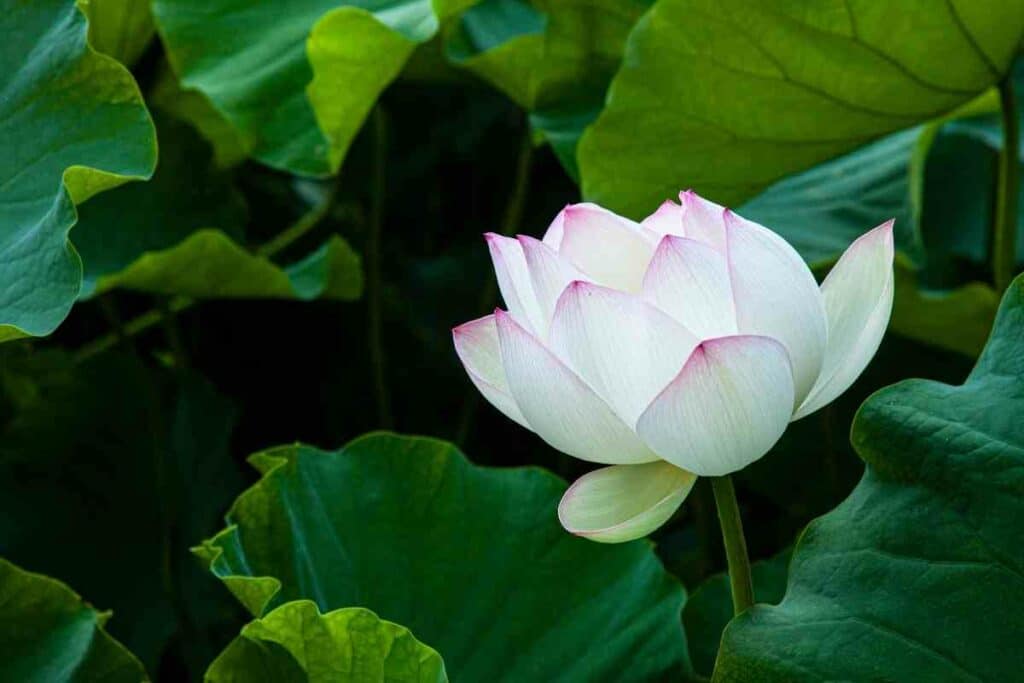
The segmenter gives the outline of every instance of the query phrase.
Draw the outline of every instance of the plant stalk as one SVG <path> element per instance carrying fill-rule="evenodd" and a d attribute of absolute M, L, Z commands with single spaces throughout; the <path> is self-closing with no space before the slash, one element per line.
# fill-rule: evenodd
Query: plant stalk
<path fill-rule="evenodd" d="M 374 109 L 371 119 L 373 148 L 370 207 L 369 214 L 369 231 L 365 249 L 367 316 L 367 339 L 378 420 L 381 427 L 387 429 L 392 427 L 392 414 L 384 364 L 382 300 L 381 249 L 386 174 L 387 134 L 385 115 L 379 104 Z"/>
<path fill-rule="evenodd" d="M 1003 146 L 999 158 L 996 212 L 991 242 L 992 248 L 991 256 L 994 283 L 997 293 L 1004 292 L 1013 279 L 1016 264 L 1017 244 L 1018 196 L 1020 181 L 1019 146 L 1019 114 L 1011 76 L 1007 75 L 999 84 L 1003 134 Z"/>
<path fill-rule="evenodd" d="M 730 476 L 725 476 L 711 478 L 723 539 L 727 560 L 735 615 L 739 615 L 754 604 L 754 595 L 750 563 L 742 527 L 742 523 L 733 485 Z"/>

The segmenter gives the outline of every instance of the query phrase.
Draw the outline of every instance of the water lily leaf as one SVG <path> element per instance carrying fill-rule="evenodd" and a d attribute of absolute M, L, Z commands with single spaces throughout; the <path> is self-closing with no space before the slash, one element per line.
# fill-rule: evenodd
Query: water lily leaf
<path fill-rule="evenodd" d="M 286 8 L 271 3 L 243 4 L 227 0 L 154 0 L 153 9 L 169 60 L 184 88 L 198 90 L 238 132 L 243 146 L 257 159 L 273 167 L 304 175 L 321 176 L 336 172 L 348 146 L 380 92 L 396 77 L 415 47 L 435 36 L 443 19 L 471 4 L 473 0 L 389 0 L 377 3 L 339 3 L 334 0 L 311 0 Z"/>
<path fill-rule="evenodd" d="M 732 597 L 728 574 L 720 573 L 710 577 L 698 586 L 689 597 L 683 613 L 683 618 L 694 669 L 701 675 L 710 676 L 713 670 L 722 632 L 733 617 Z M 751 570 L 756 602 L 766 604 L 776 604 L 782 600 L 786 588 L 787 568 L 793 549 L 788 548 L 773 557 L 752 563 Z"/>
<path fill-rule="evenodd" d="M 243 681 L 277 683 L 335 683 L 369 681 L 385 681 L 397 683 L 446 683 L 448 679 L 440 655 L 430 647 L 418 641 L 408 629 L 381 619 L 371 611 L 359 607 L 343 608 L 322 615 L 313 601 L 301 600 L 287 603 L 248 624 L 211 665 L 204 679 L 209 683 Z"/>
<path fill-rule="evenodd" d="M 436 440 L 376 434 L 355 440 L 336 453 L 300 446 L 283 447 L 255 455 L 251 461 L 263 474 L 262 480 L 237 499 L 227 516 L 228 527 L 196 551 L 256 617 L 287 600 L 312 599 L 322 611 L 358 605 L 405 626 L 439 651 L 455 680 L 649 680 L 688 669 L 685 640 L 680 625 L 683 589 L 665 572 L 646 541 L 607 547 L 570 536 L 557 524 L 556 507 L 565 485 L 540 469 L 491 469 L 471 465 L 453 446 Z"/>
<path fill-rule="evenodd" d="M 110 56 L 128 66 L 135 64 L 156 32 L 148 0 L 78 0 L 80 6 L 84 9 L 89 21 L 89 42 L 95 50 Z"/>
<path fill-rule="evenodd" d="M 685 186 L 726 204 L 738 204 L 780 178 L 846 152 L 878 137 L 945 114 L 990 87 L 1006 72 L 1024 33 L 1023 0 L 953 0 L 935 5 L 906 2 L 876 3 L 867 1 L 794 3 L 776 0 L 751 4 L 742 0 L 660 0 L 632 31 L 622 66 L 609 90 L 606 108 L 582 139 L 578 153 L 585 197 L 633 217 L 643 215 Z"/>
<path fill-rule="evenodd" d="M 158 128 L 164 151 L 152 182 L 127 185 L 90 200 L 81 207 L 81 217 L 74 236 L 84 264 L 83 299 L 116 288 L 195 298 L 294 298 L 307 300 L 319 297 L 350 300 L 360 297 L 362 286 L 361 259 L 341 237 L 333 236 L 302 260 L 284 268 L 275 264 L 266 255 L 244 248 L 245 203 L 226 173 L 212 167 L 209 146 L 187 125 L 158 115 Z"/>
<path fill-rule="evenodd" d="M 153 672 L 169 639 L 178 631 L 181 612 L 188 614 L 190 634 L 183 644 L 185 659 L 201 660 L 204 668 L 215 652 L 202 652 L 208 630 L 231 613 L 215 583 L 209 581 L 186 549 L 210 530 L 243 483 L 227 448 L 236 417 L 233 406 L 197 375 L 149 370 L 132 357 L 109 354 L 75 366 L 64 354 L 34 353 L 23 360 L 4 358 L 4 388 L 19 390 L 17 411 L 0 436 L 0 553 L 24 567 L 65 579 L 98 604 L 112 607 L 117 615 L 110 628 Z M 27 382 L 35 388 L 23 391 Z"/>
<path fill-rule="evenodd" d="M 98 683 L 138 683 L 146 678 L 142 665 L 130 652 L 105 632 L 104 625 L 110 615 L 96 610 L 64 584 L 54 579 L 26 571 L 0 557 L 0 679 L 25 683 L 61 683 L 75 681 L 94 681 Z"/>
<path fill-rule="evenodd" d="M 130 180 L 149 177 L 156 162 L 156 143 L 152 122 L 130 73 L 114 59 L 96 53 L 87 45 L 88 22 L 72 0 L 41 0 L 15 3 L 0 13 L 0 35 L 6 37 L 0 47 L 0 62 L 6 66 L 0 73 L 0 138 L 6 144 L 0 166 L 0 273 L 0 340 L 51 333 L 66 316 L 77 295 L 81 281 L 81 263 L 67 236 L 76 219 L 75 205 L 97 193 Z"/>
<path fill-rule="evenodd" d="M 786 596 L 777 607 L 755 606 L 727 626 L 715 670 L 716 681 L 869 680 L 1013 680 L 1024 667 L 1024 652 L 1019 647 L 1019 615 L 1024 606 L 1024 531 L 1019 523 L 1024 511 L 1024 380 L 1024 277 L 1018 277 L 1005 294 L 990 340 L 966 382 L 961 387 L 917 379 L 900 382 L 873 395 L 860 409 L 852 430 L 852 443 L 867 466 L 863 479 L 850 496 L 834 510 L 810 524 L 794 550 Z"/>

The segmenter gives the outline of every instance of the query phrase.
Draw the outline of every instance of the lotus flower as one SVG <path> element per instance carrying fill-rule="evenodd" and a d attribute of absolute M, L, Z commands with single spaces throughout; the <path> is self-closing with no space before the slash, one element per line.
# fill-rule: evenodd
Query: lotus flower
<path fill-rule="evenodd" d="M 555 218 L 543 238 L 486 236 L 506 309 L 454 328 L 454 346 L 473 383 L 492 405 L 556 449 L 583 460 L 611 465 L 583 476 L 568 489 L 559 507 L 559 517 L 566 530 L 598 541 L 619 542 L 643 536 L 664 523 L 680 505 L 699 476 L 722 476 L 741 469 L 768 453 L 790 423 L 830 403 L 853 383 L 877 351 L 891 313 L 894 285 L 892 220 L 866 233 L 848 248 L 820 287 L 798 253 L 776 233 L 686 191 L 678 204 L 668 201 L 640 224 L 590 203 L 569 205 Z"/>

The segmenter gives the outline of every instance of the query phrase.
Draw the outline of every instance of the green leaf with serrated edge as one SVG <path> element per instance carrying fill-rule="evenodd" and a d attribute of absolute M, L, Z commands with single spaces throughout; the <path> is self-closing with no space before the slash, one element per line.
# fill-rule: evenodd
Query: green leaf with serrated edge
<path fill-rule="evenodd" d="M 222 592 L 188 553 L 188 547 L 210 530 L 243 483 L 228 448 L 236 417 L 234 407 L 196 374 L 150 370 L 133 357 L 107 354 L 76 365 L 67 356 L 54 352 L 36 352 L 22 362 L 9 356 L 4 359 L 4 389 L 35 386 L 30 396 L 19 395 L 18 412 L 0 433 L 0 554 L 26 567 L 61 577 L 98 604 L 111 607 L 117 615 L 110 630 L 154 672 L 166 645 L 178 630 L 179 618 L 188 618 L 191 636 L 181 642 L 187 659 L 201 659 L 204 667 L 214 653 L 192 652 L 204 642 L 206 631 L 232 614 Z"/>
<path fill-rule="evenodd" d="M 238 132 L 243 146 L 257 159 L 273 167 L 304 175 L 321 176 L 336 172 L 351 141 L 380 92 L 391 82 L 417 45 L 432 39 L 444 19 L 472 4 L 473 0 L 386 0 L 376 3 L 339 3 L 334 0 L 308 0 L 285 7 L 271 3 L 240 4 L 231 0 L 155 0 L 152 8 L 171 63 L 184 88 L 198 90 Z"/>
<path fill-rule="evenodd" d="M 98 612 L 65 584 L 46 576 L 26 571 L 0 557 L 0 680 L 22 683 L 70 683 L 74 681 L 88 681 L 98 683 L 140 683 L 146 676 L 141 664 L 128 650 L 106 633 L 104 625 L 111 614 Z"/>
<path fill-rule="evenodd" d="M 989 342 L 966 382 L 958 387 L 914 378 L 880 390 L 863 404 L 854 422 L 851 441 L 867 467 L 863 478 L 851 495 L 833 511 L 811 523 L 798 542 L 791 561 L 786 596 L 777 607 L 756 606 L 736 619 L 726 629 L 716 666 L 715 681 L 884 680 L 1013 681 L 1024 668 L 1019 619 L 1024 606 L 1024 495 L 1024 277 L 1018 277 L 1005 294 Z"/>
<path fill-rule="evenodd" d="M 700 675 L 708 676 L 712 674 L 722 632 L 733 617 L 734 610 L 728 573 L 719 573 L 708 578 L 691 593 L 684 609 L 683 618 L 692 661 L 695 669 Z M 791 547 L 772 557 L 752 563 L 751 574 L 757 603 L 776 604 L 783 598 L 786 586 L 787 568 L 791 554 Z"/>
<path fill-rule="evenodd" d="M 278 683 L 354 683 L 366 681 L 387 681 L 391 683 L 446 683 L 448 679 L 440 655 L 430 647 L 418 641 L 407 628 L 381 619 L 371 611 L 357 607 L 342 608 L 322 615 L 313 601 L 301 600 L 286 603 L 259 619 L 250 622 L 210 666 L 204 679 L 210 683 L 227 683 L 235 681 Z"/>
<path fill-rule="evenodd" d="M 81 262 L 67 236 L 76 219 L 75 204 L 128 180 L 149 177 L 156 162 L 156 142 L 152 123 L 131 74 L 115 60 L 92 51 L 87 42 L 88 22 L 72 0 L 42 0 L 7 3 L 0 15 L 0 63 L 6 66 L 0 73 L 0 138 L 5 142 L 0 167 L 0 340 L 51 333 L 65 318 L 78 293 L 81 281 Z"/>
<path fill-rule="evenodd" d="M 128 66 L 133 65 L 141 55 L 155 34 L 155 29 L 152 14 L 148 0 L 78 0 L 79 5 L 87 15 L 89 22 L 89 41 L 94 49 L 115 59 Z"/>
<path fill-rule="evenodd" d="M 801 3 L 777 0 L 755 3 L 738 0 L 659 0 L 631 33 L 622 66 L 609 89 L 606 108 L 581 141 L 578 154 L 585 197 L 632 217 L 644 215 L 681 187 L 690 187 L 723 204 L 738 204 L 780 178 L 839 155 L 883 135 L 943 115 L 990 87 L 1005 73 L 1024 35 L 1024 2 L 1020 0 L 953 0 L 943 3 L 853 1 L 844 4 L 823 0 Z"/>
<path fill-rule="evenodd" d="M 689 668 L 679 616 L 683 601 L 682 587 L 668 576 L 645 541 L 614 546 L 598 545 L 567 534 L 558 523 L 555 509 L 565 486 L 557 477 L 536 468 L 496 469 L 473 466 L 450 444 L 430 439 L 374 434 L 356 440 L 334 453 L 299 445 L 266 451 L 251 459 L 264 478 L 236 500 L 226 518 L 230 526 L 196 550 L 213 571 L 255 616 L 287 600 L 313 599 L 323 611 L 356 604 L 403 625 L 440 652 L 454 680 L 644 680 L 681 673 Z"/>

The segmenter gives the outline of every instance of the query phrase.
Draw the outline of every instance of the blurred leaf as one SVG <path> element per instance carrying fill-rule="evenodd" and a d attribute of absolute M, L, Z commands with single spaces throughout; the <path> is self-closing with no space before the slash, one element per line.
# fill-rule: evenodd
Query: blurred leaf
<path fill-rule="evenodd" d="M 733 605 L 728 573 L 719 573 L 707 579 L 691 594 L 684 609 L 683 618 L 694 669 L 701 675 L 711 676 L 717 655 L 722 632 L 733 617 Z M 793 550 L 789 548 L 771 558 L 753 563 L 751 568 L 756 602 L 775 605 L 782 600 L 786 590 L 787 568 Z"/>
<path fill-rule="evenodd" d="M 340 609 L 321 615 L 314 602 L 302 600 L 287 603 L 246 625 L 240 634 L 210 666 L 205 679 L 209 683 L 228 683 L 236 681 L 279 683 L 332 683 L 382 681 L 393 683 L 444 683 L 448 680 L 440 654 L 418 641 L 407 628 L 380 619 L 371 611 L 356 607 Z"/>
<path fill-rule="evenodd" d="M 355 2 L 341 6 L 334 0 L 310 0 L 285 7 L 272 3 L 242 4 L 229 0 L 154 0 L 154 13 L 172 65 L 185 90 L 197 89 L 238 132 L 244 146 L 259 160 L 275 168 L 305 175 L 321 176 L 336 172 L 350 143 L 381 91 L 395 78 L 416 46 L 434 37 L 443 19 L 471 4 L 474 0 L 389 0 L 373 4 L 373 11 Z"/>
<path fill-rule="evenodd" d="M 89 41 L 93 48 L 100 52 L 110 56 L 128 66 L 133 65 L 142 54 L 155 33 L 155 28 L 150 7 L 149 0 L 78 0 L 89 21 Z"/>
<path fill-rule="evenodd" d="M 584 129 L 595 119 L 603 104 L 607 87 L 620 62 L 628 34 L 641 14 L 651 5 L 651 0 L 536 0 L 533 7 L 523 0 L 485 0 L 463 14 L 447 42 L 450 57 L 497 87 L 530 112 L 531 125 L 547 139 L 570 176 L 578 180 L 575 149 Z"/>
<path fill-rule="evenodd" d="M 668 576 L 645 541 L 607 547 L 568 535 L 558 524 L 555 509 L 565 486 L 555 477 L 539 469 L 498 470 L 472 466 L 453 446 L 436 440 L 377 434 L 360 438 L 333 454 L 302 446 L 283 447 L 255 455 L 251 460 L 264 478 L 237 500 L 227 516 L 228 528 L 196 550 L 255 616 L 286 600 L 313 599 L 323 612 L 343 606 L 362 606 L 404 625 L 440 651 L 451 676 L 457 680 L 627 680 L 647 680 L 689 669 L 679 617 L 683 599 L 683 589 Z"/>
<path fill-rule="evenodd" d="M 111 630 L 154 671 L 166 643 L 180 626 L 192 629 L 185 647 L 201 649 L 206 629 L 229 613 L 186 549 L 209 531 L 241 485 L 240 475 L 227 450 L 235 419 L 234 408 L 202 379 L 190 374 L 159 373 L 148 370 L 132 357 L 106 356 L 73 368 L 64 356 L 51 352 L 30 366 L 37 393 L 4 428 L 0 442 L 0 553 L 21 565 L 63 578 L 100 604 L 111 606 L 118 615 Z"/>
<path fill-rule="evenodd" d="M 0 73 L 0 137 L 5 144 L 0 166 L 0 279 L 0 340 L 51 333 L 65 318 L 78 293 L 81 281 L 81 261 L 68 241 L 68 232 L 76 220 L 75 205 L 99 192 L 130 180 L 149 177 L 156 162 L 156 145 L 152 122 L 130 73 L 113 59 L 93 52 L 86 43 L 87 21 L 72 0 L 41 0 L 29 2 L 6 3 L 0 15 L 0 63 L 6 66 Z"/>
<path fill-rule="evenodd" d="M 127 185 L 83 204 L 75 236 L 84 265 L 85 278 L 80 298 L 88 298 L 100 292 L 118 288 L 194 298 L 334 298 L 351 300 L 360 297 L 362 286 L 361 259 L 342 238 L 333 235 L 321 247 L 297 263 L 282 269 L 263 254 L 241 247 L 246 211 L 244 201 L 226 174 L 211 167 L 209 146 L 185 124 L 158 116 L 160 138 L 164 151 L 151 183 Z"/>
<path fill-rule="evenodd" d="M 926 380 L 908 380 L 879 391 L 861 407 L 852 432 L 853 444 L 868 466 L 860 484 L 839 507 L 809 525 L 793 552 L 787 594 L 778 607 L 756 606 L 733 621 L 725 632 L 715 674 L 719 681 L 864 680 L 1013 680 L 1024 667 L 1024 652 L 1019 647 L 1019 615 L 1024 608 L 1024 530 L 1019 523 L 1024 510 L 1024 375 L 1024 277 L 1018 277 L 1006 293 L 989 344 L 965 383 L 957 387 Z"/>
<path fill-rule="evenodd" d="M 581 142 L 579 157 L 585 197 L 633 217 L 644 215 L 685 186 L 723 203 L 738 204 L 783 176 L 803 170 L 888 133 L 940 116 L 987 89 L 1005 73 L 1024 32 L 1024 1 L 960 0 L 937 5 L 908 2 L 794 3 L 776 0 L 753 4 L 739 0 L 660 0 L 633 30 L 622 66 L 609 90 L 607 107 Z"/>
<path fill-rule="evenodd" d="M 98 612 L 63 583 L 43 575 L 26 572 L 0 557 L 0 679 L 20 683 L 60 683 L 76 681 L 91 681 L 97 683 L 138 683 L 146 678 L 140 662 L 121 645 L 107 634 L 103 627 L 110 614 Z"/>

